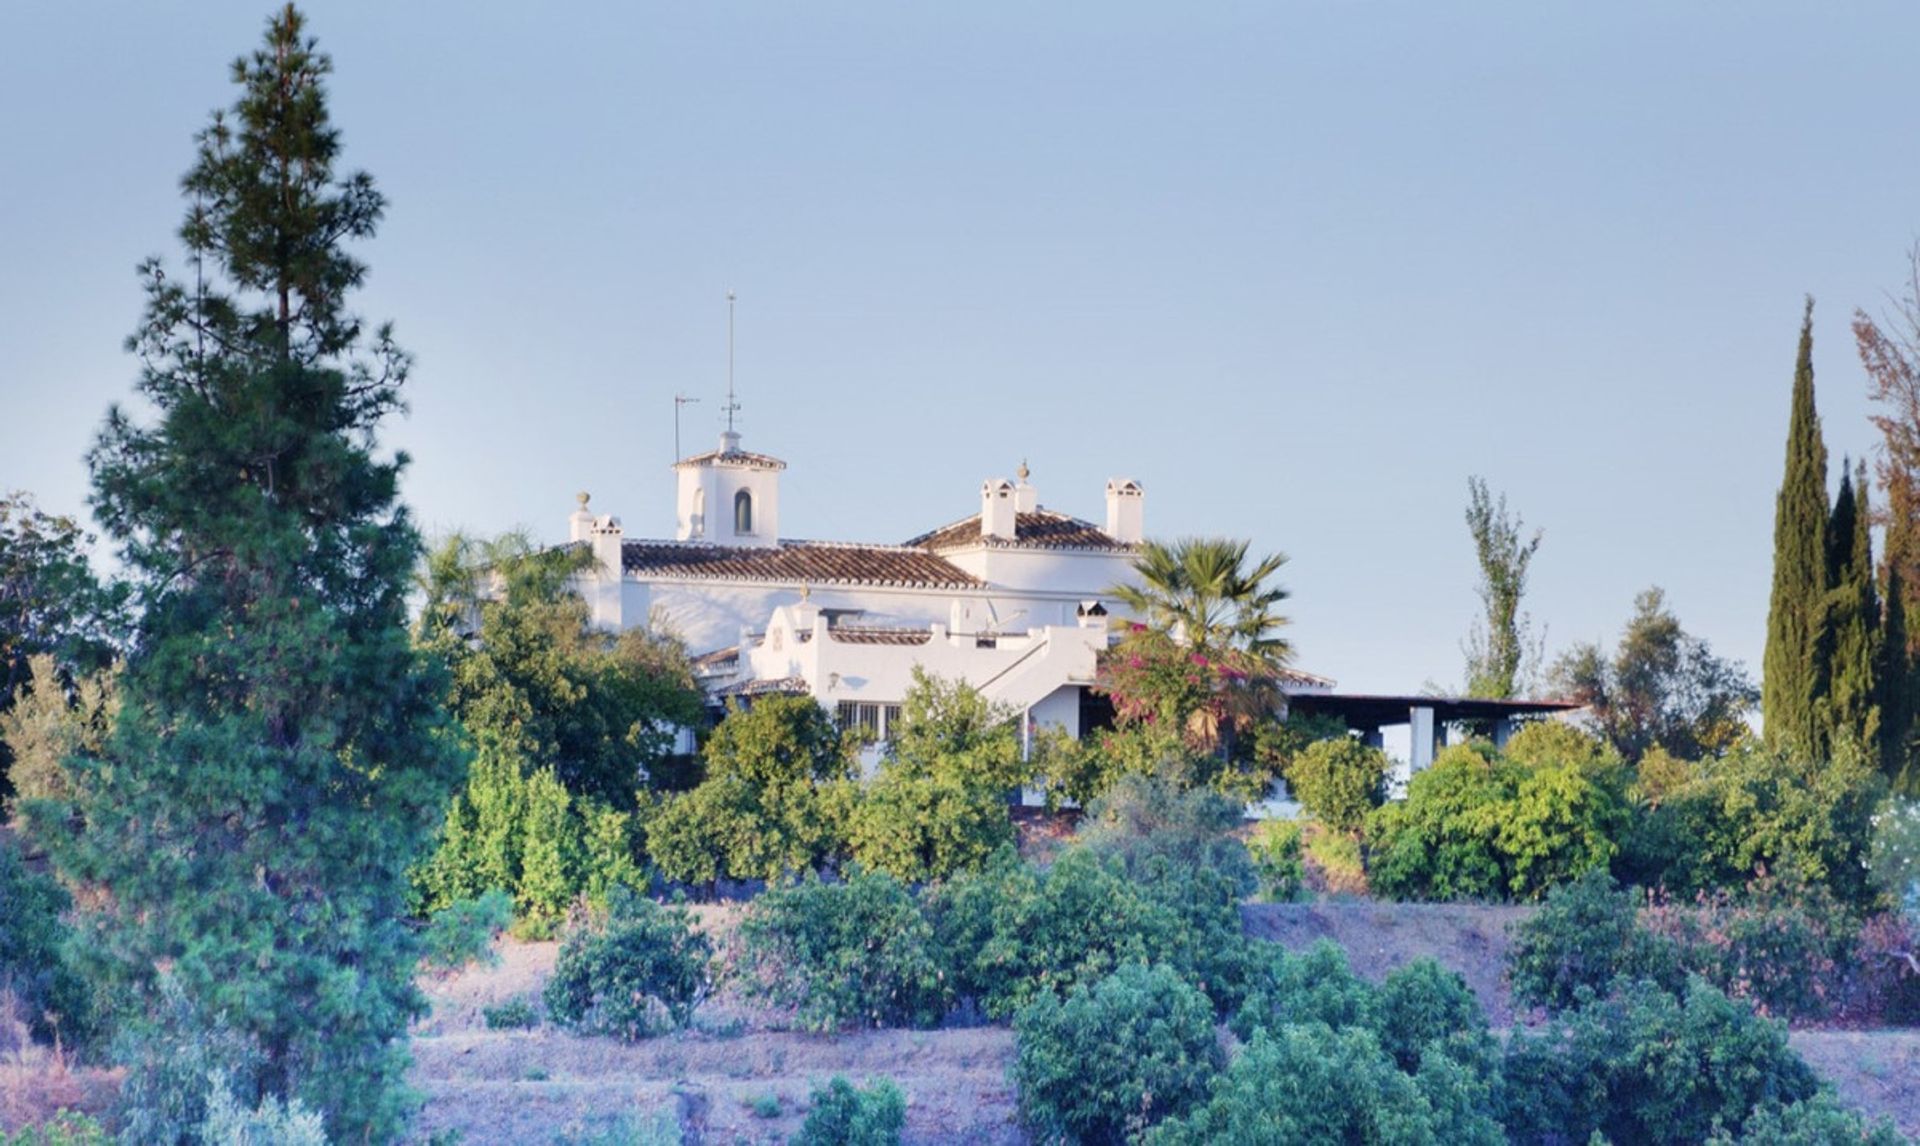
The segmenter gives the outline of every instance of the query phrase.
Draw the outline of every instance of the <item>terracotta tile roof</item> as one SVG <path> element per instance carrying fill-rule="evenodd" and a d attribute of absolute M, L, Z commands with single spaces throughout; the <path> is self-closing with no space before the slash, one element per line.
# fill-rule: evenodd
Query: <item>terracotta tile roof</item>
<path fill-rule="evenodd" d="M 759 581 L 798 585 L 852 584 L 951 589 L 984 587 L 984 583 L 925 548 L 793 540 L 766 547 L 734 547 L 695 542 L 631 540 L 623 542 L 623 569 L 627 572 L 686 579 Z"/>
<path fill-rule="evenodd" d="M 675 467 L 720 464 L 735 465 L 762 469 L 783 470 L 788 466 L 783 460 L 767 455 L 741 450 L 723 450 L 717 449 L 682 459 L 675 463 Z"/>
<path fill-rule="evenodd" d="M 691 665 L 697 671 L 717 669 L 738 663 L 740 650 L 737 645 L 718 649 L 690 658 Z"/>
<path fill-rule="evenodd" d="M 1127 551 L 1133 547 L 1114 538 L 1093 523 L 1043 508 L 1016 514 L 1015 538 L 1011 540 L 982 537 L 979 513 L 911 539 L 906 544 L 939 552 L 981 545 L 1012 548 L 1065 549 Z"/>
<path fill-rule="evenodd" d="M 912 646 L 926 644 L 931 641 L 931 630 L 927 628 L 837 627 L 827 629 L 830 639 L 837 643 L 872 645 L 889 645 Z"/>
<path fill-rule="evenodd" d="M 1284 689 L 1293 688 L 1330 690 L 1337 684 L 1333 679 L 1290 668 L 1281 668 L 1274 673 L 1275 681 Z"/>

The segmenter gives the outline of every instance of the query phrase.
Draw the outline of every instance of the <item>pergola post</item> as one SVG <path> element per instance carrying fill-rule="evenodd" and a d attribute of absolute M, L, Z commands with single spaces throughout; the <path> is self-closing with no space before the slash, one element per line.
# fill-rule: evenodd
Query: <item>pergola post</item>
<path fill-rule="evenodd" d="M 1415 706 L 1410 709 L 1411 740 L 1409 754 L 1410 772 L 1416 773 L 1423 770 L 1432 764 L 1439 748 L 1438 736 L 1441 731 L 1435 720 L 1435 709 L 1430 706 Z"/>

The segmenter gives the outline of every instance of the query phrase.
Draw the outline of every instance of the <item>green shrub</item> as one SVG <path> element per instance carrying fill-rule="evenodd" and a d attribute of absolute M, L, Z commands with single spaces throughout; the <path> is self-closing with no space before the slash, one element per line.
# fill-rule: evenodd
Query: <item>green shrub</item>
<path fill-rule="evenodd" d="M 1305 896 L 1305 870 L 1303 841 L 1304 825 L 1300 820 L 1269 819 L 1258 824 L 1252 832 L 1247 845 L 1255 870 L 1260 898 L 1268 902 L 1294 902 Z"/>
<path fill-rule="evenodd" d="M 1445 1143 L 1449 1146 L 1499 1146 L 1505 1140 L 1492 1114 L 1488 1081 L 1441 1055 L 1428 1055 L 1415 1075 L 1399 1071 L 1368 1028 L 1352 1027 L 1336 1030 L 1318 1022 L 1261 1030 L 1212 1086 L 1208 1099 L 1188 1116 L 1161 1123 L 1140 1140 L 1148 1146 L 1191 1146 L 1227 1142 L 1242 1146 L 1292 1146 L 1299 1143 Z"/>
<path fill-rule="evenodd" d="M 670 797 L 646 825 L 649 851 L 665 877 L 689 883 L 709 883 L 720 877 L 771 880 L 815 870 L 844 846 L 846 786 L 853 773 L 852 744 L 811 697 L 767 697 L 747 709 L 734 709 L 715 727 L 705 749 L 708 777 L 694 790 Z"/>
<path fill-rule="evenodd" d="M 1241 929 L 1233 888 L 1218 873 L 1185 869 L 1156 856 L 1138 878 L 1130 878 L 1119 860 L 1101 858 L 1083 847 L 1066 849 L 1049 869 L 1036 870 L 1007 855 L 985 872 L 962 876 L 931 889 L 925 901 L 935 932 L 936 947 L 946 961 L 955 991 L 978 1002 L 989 1016 L 1004 1019 L 1040 993 L 1066 991 L 1076 984 L 1094 982 L 1127 961 L 1166 963 L 1207 993 L 1223 1011 L 1237 1004 L 1245 982 L 1250 949 Z"/>
<path fill-rule="evenodd" d="M 1843 1107 L 1825 1092 L 1808 1099 L 1787 1105 L 1767 1104 L 1755 1110 L 1745 1123 L 1738 1137 L 1723 1128 L 1708 1139 L 1709 1146 L 1893 1146 L 1905 1146 L 1910 1140 L 1885 1118 L 1870 1124 L 1858 1113 Z"/>
<path fill-rule="evenodd" d="M 1771 880 L 1756 881 L 1738 894 L 1725 890 L 1699 895 L 1691 905 L 1659 900 L 1640 916 L 1643 929 L 1676 945 L 1687 971 L 1698 974 L 1731 996 L 1751 1003 L 1763 1014 L 1790 1020 L 1825 1018 L 1846 999 L 1857 960 L 1859 924 L 1821 885 L 1785 889 Z"/>
<path fill-rule="evenodd" d="M 865 1088 L 855 1089 L 845 1078 L 836 1076 L 824 1087 L 813 1089 L 810 1098 L 810 1111 L 800 1131 L 791 1141 L 793 1146 L 898 1146 L 905 1123 L 906 1100 L 901 1091 L 891 1080 L 881 1079 Z"/>
<path fill-rule="evenodd" d="M 1292 757 L 1284 773 L 1290 791 L 1308 813 L 1332 829 L 1350 834 L 1359 831 L 1369 813 L 1384 802 L 1388 761 L 1383 751 L 1350 736 L 1316 741 Z"/>
<path fill-rule="evenodd" d="M 1291 952 L 1277 944 L 1265 944 L 1263 964 L 1256 970 L 1242 1007 L 1231 1017 L 1230 1028 L 1243 1040 L 1251 1039 L 1258 1030 L 1278 1031 L 1281 1027 L 1319 1023 L 1335 1029 L 1352 1026 L 1371 1028 L 1376 1024 L 1376 990 L 1351 972 L 1344 949 L 1329 939 L 1321 939 L 1303 952 Z"/>
<path fill-rule="evenodd" d="M 1118 1144 L 1163 1118 L 1177 1117 L 1203 1098 L 1207 1080 L 1216 1068 L 1219 1056 L 1210 1001 L 1170 967 L 1128 963 L 1092 986 L 1077 985 L 1064 999 L 1042 992 L 1017 1013 L 1014 1022 L 1018 1050 L 1012 1071 L 1023 1119 L 1040 1140 Z"/>
<path fill-rule="evenodd" d="M 1373 1012 L 1374 1026 L 1383 1050 L 1404 1072 L 1417 1073 L 1425 1056 L 1438 1053 L 1488 1080 L 1498 1075 L 1498 1049 L 1490 1033 L 1483 1007 L 1462 976 L 1430 958 L 1420 958 L 1390 973 L 1376 990 Z"/>
<path fill-rule="evenodd" d="M 933 931 L 906 887 L 887 874 L 854 871 L 844 883 L 826 883 L 812 876 L 795 885 L 773 888 L 754 901 L 739 929 L 741 965 L 748 994 L 793 1009 L 797 1023 L 807 1029 L 827 1031 L 850 1027 L 931 1026 L 945 1014 L 950 996 L 932 945 Z"/>
<path fill-rule="evenodd" d="M 57 1035 L 65 1047 L 87 1049 L 100 1037 L 93 991 L 75 964 L 70 949 L 71 935 L 63 916 L 72 904 L 68 894 L 52 876 L 30 871 L 19 854 L 12 836 L 0 833 L 0 957 L 0 993 L 10 992 L 35 1041 L 51 1043 Z"/>
<path fill-rule="evenodd" d="M 1537 1036 L 1517 1030 L 1509 1043 L 1505 1063 L 1508 1133 L 1516 1143 L 1584 1142 L 1597 1132 L 1614 1142 L 1702 1143 L 1718 1130 L 1738 1135 L 1756 1110 L 1811 1098 L 1818 1089 L 1816 1076 L 1788 1046 L 1784 1025 L 1761 1017 L 1696 977 L 1679 997 L 1649 982 L 1622 982 L 1615 994 L 1562 1013 L 1550 1028 Z"/>
<path fill-rule="evenodd" d="M 1616 976 L 1653 981 L 1674 991 L 1684 984 L 1683 952 L 1673 940 L 1652 934 L 1639 925 L 1638 894 L 1620 887 L 1607 872 L 1596 870 L 1549 892 L 1540 910 L 1510 927 L 1512 942 L 1508 956 L 1508 978 L 1516 1004 L 1558 1010 L 1575 1005 L 1583 990 L 1591 995 L 1604 995 Z"/>
<path fill-rule="evenodd" d="M 318 1113 L 308 1110 L 296 1099 L 283 1102 L 272 1096 L 263 1096 L 257 1105 L 249 1108 L 236 1099 L 226 1078 L 216 1073 L 209 1078 L 206 1118 L 197 1139 L 206 1146 L 327 1146 L 327 1136 L 323 1120 Z"/>
<path fill-rule="evenodd" d="M 1869 862 L 1875 886 L 1895 907 L 1916 923 L 1920 923 L 1920 802 L 1904 798 L 1890 800 L 1873 818 Z"/>
<path fill-rule="evenodd" d="M 1206 788 L 1183 790 L 1164 778 L 1132 773 L 1120 778 L 1102 795 L 1089 804 L 1076 834 L 1077 842 L 1099 855 L 1118 859 L 1128 874 L 1138 876 L 1158 857 L 1180 868 L 1213 870 L 1226 878 L 1237 896 L 1252 893 L 1257 882 L 1247 847 L 1230 834 L 1245 824 L 1245 802 Z"/>
<path fill-rule="evenodd" d="M 483 1008 L 483 1017 L 488 1030 L 528 1029 L 538 1025 L 538 1016 L 530 1000 L 524 997 L 516 997 L 495 1006 Z"/>
<path fill-rule="evenodd" d="M 1435 764 L 1411 779 L 1407 800 L 1380 808 L 1367 820 L 1368 878 L 1374 890 L 1390 898 L 1433 900 L 1537 898 L 1550 887 L 1608 863 L 1619 848 L 1615 840 L 1626 824 L 1624 798 L 1572 762 L 1529 767 L 1503 759 L 1484 743 L 1450 746 Z"/>
<path fill-rule="evenodd" d="M 108 1146 L 113 1140 L 99 1122 L 87 1115 L 72 1110 L 61 1110 L 51 1121 L 35 1126 L 23 1126 L 11 1134 L 0 1128 L 0 1146 Z"/>
<path fill-rule="evenodd" d="M 432 914 L 422 934 L 423 964 L 430 970 L 453 971 L 476 962 L 491 966 L 499 960 L 491 945 L 512 920 L 513 902 L 507 893 L 498 889 L 490 889 L 474 899 L 461 900 Z"/>
<path fill-rule="evenodd" d="M 606 1034 L 631 1042 L 686 1026 L 707 988 L 711 945 L 705 936 L 694 931 L 685 910 L 664 908 L 638 896 L 618 895 L 603 919 L 585 919 L 566 936 L 544 995 L 545 1008 L 556 1023 L 589 1034 Z"/>
<path fill-rule="evenodd" d="M 771 1091 L 751 1097 L 747 1102 L 748 1106 L 756 1118 L 767 1119 L 779 1118 L 783 1111 L 783 1105 L 779 1096 Z"/>
<path fill-rule="evenodd" d="M 999 849 L 1013 845 L 1015 837 L 1006 790 L 963 784 L 950 779 L 906 773 L 889 762 L 878 775 L 859 790 L 847 819 L 848 848 L 855 863 L 868 870 L 883 872 L 913 883 L 983 867 Z"/>

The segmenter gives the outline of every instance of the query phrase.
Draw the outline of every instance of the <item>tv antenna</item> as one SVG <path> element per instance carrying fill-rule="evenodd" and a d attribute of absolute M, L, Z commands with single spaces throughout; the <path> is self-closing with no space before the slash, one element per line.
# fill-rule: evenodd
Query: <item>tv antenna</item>
<path fill-rule="evenodd" d="M 727 377 L 728 385 L 727 404 L 723 407 L 727 420 L 727 430 L 729 434 L 733 433 L 735 415 L 740 408 L 735 396 L 734 381 L 734 322 L 736 295 L 730 288 L 726 295 L 728 306 L 728 332 Z"/>
<path fill-rule="evenodd" d="M 699 398 L 677 393 L 674 397 L 675 410 L 674 415 L 675 449 L 674 459 L 677 464 L 682 457 L 681 448 L 680 421 L 681 407 L 687 404 L 700 402 Z"/>

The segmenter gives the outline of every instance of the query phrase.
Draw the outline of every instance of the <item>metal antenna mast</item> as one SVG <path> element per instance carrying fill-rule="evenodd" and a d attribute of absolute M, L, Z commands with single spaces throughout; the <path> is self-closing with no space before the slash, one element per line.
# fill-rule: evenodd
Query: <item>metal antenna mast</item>
<path fill-rule="evenodd" d="M 680 418 L 681 407 L 687 404 L 700 402 L 699 398 L 677 393 L 674 397 L 675 411 L 674 417 L 675 447 L 674 461 L 677 463 L 684 456 L 681 451 Z"/>
<path fill-rule="evenodd" d="M 740 409 L 735 397 L 734 382 L 734 321 L 736 294 L 730 289 L 726 296 L 728 303 L 728 356 L 727 360 L 728 396 L 724 409 L 727 419 L 727 429 L 730 434 L 734 431 L 734 420 L 736 412 Z"/>

